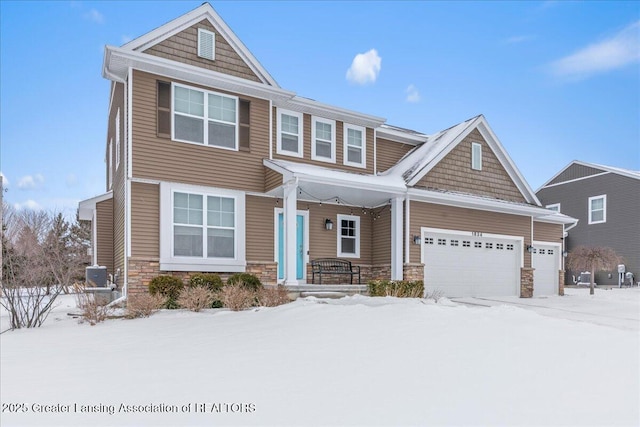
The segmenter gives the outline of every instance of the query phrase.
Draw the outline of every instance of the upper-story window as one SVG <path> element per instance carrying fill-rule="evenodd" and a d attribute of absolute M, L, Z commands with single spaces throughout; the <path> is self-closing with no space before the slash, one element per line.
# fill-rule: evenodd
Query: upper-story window
<path fill-rule="evenodd" d="M 591 224 L 606 223 L 606 195 L 601 195 L 588 198 L 588 205 L 589 213 L 588 223 Z"/>
<path fill-rule="evenodd" d="M 482 170 L 482 145 L 479 143 L 472 142 L 471 159 L 471 166 L 473 170 L 478 170 L 478 171 Z"/>
<path fill-rule="evenodd" d="M 366 128 L 347 124 L 344 124 L 344 159 L 343 163 L 346 165 L 364 168 L 366 165 L 366 148 L 365 144 L 366 136 Z"/>
<path fill-rule="evenodd" d="M 561 204 L 559 203 L 554 204 L 546 205 L 545 208 L 553 211 L 560 212 Z"/>
<path fill-rule="evenodd" d="M 339 227 L 338 232 L 337 253 L 338 257 L 355 258 L 360 258 L 360 217 L 349 215 L 337 215 L 337 219 Z"/>
<path fill-rule="evenodd" d="M 279 109 L 278 111 L 277 124 L 277 153 L 297 157 L 303 157 L 303 114 L 291 111 Z"/>
<path fill-rule="evenodd" d="M 198 31 L 198 56 L 207 59 L 211 60 L 215 60 L 215 33 L 199 28 Z"/>
<path fill-rule="evenodd" d="M 173 110 L 172 115 L 173 119 L 172 134 L 174 140 L 207 145 L 234 150 L 238 150 L 238 97 L 193 88 L 173 83 Z"/>
<path fill-rule="evenodd" d="M 120 154 L 121 147 L 119 146 L 121 145 L 120 140 L 121 142 L 120 135 L 120 111 L 119 107 L 116 114 L 115 123 L 115 133 L 116 155 L 115 154 L 116 161 L 116 170 L 119 168 L 121 155 Z"/>
<path fill-rule="evenodd" d="M 112 189 L 113 179 L 113 173 L 112 169 L 113 163 L 113 140 L 111 139 L 109 140 L 108 149 L 108 156 L 107 173 L 108 189 L 110 190 Z"/>
<path fill-rule="evenodd" d="M 311 159 L 316 160 L 335 163 L 335 154 L 336 150 L 335 143 L 335 121 L 316 117 L 313 117 L 312 122 L 312 150 Z"/>

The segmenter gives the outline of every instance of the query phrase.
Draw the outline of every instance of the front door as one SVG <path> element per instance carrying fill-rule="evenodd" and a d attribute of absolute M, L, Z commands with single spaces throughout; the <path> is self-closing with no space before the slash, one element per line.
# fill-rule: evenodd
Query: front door
<path fill-rule="evenodd" d="M 304 252 L 305 245 L 304 236 L 305 224 L 304 215 L 298 214 L 296 220 L 296 235 L 297 258 L 296 279 L 300 280 L 304 278 L 305 263 L 304 262 Z M 278 212 L 278 279 L 281 280 L 284 278 L 284 273 L 285 269 L 284 262 L 284 216 L 282 212 Z"/>

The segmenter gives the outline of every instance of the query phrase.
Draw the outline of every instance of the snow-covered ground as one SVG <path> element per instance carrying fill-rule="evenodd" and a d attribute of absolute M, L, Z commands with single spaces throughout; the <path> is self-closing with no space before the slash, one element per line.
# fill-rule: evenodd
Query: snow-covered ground
<path fill-rule="evenodd" d="M 527 307 L 503 304 L 487 307 L 429 301 L 355 296 L 336 300 L 302 299 L 284 306 L 237 312 L 214 310 L 197 313 L 166 310 L 146 319 L 108 321 L 91 327 L 65 315 L 74 307 L 74 297 L 64 296 L 60 305 L 42 328 L 6 332 L 0 335 L 0 396 L 2 403 L 1 425 L 132 425 L 299 425 L 385 425 L 528 426 L 551 425 L 640 425 L 640 338 L 638 330 L 542 315 Z M 568 290 L 568 297 L 531 300 L 531 304 L 564 305 L 566 313 L 586 311 L 623 317 L 637 320 L 640 290 L 597 290 L 593 298 L 582 290 Z M 7 317 L 0 316 L 1 330 L 7 329 Z"/>

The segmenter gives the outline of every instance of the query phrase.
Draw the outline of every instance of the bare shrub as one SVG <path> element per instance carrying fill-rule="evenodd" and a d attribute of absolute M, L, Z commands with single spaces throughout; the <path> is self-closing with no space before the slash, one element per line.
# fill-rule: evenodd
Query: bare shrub
<path fill-rule="evenodd" d="M 246 287 L 241 283 L 225 286 L 218 294 L 216 298 L 222 302 L 224 307 L 231 309 L 233 311 L 240 311 L 249 308 L 254 304 L 256 297 L 256 293 Z"/>
<path fill-rule="evenodd" d="M 571 251 L 568 255 L 566 265 L 570 270 L 579 271 L 587 271 L 591 272 L 590 287 L 590 294 L 594 295 L 594 287 L 595 273 L 599 271 L 611 271 L 615 269 L 617 265 L 621 263 L 622 259 L 614 250 L 608 247 L 596 247 L 578 246 Z"/>
<path fill-rule="evenodd" d="M 167 298 L 159 294 L 153 295 L 146 293 L 139 294 L 133 294 L 128 296 L 126 305 L 125 316 L 126 318 L 130 319 L 142 317 L 147 317 L 159 310 L 166 304 Z"/>
<path fill-rule="evenodd" d="M 258 291 L 257 295 L 258 305 L 268 307 L 273 307 L 289 303 L 291 300 L 289 297 L 287 289 L 283 285 L 279 285 L 275 288 L 264 288 Z"/>
<path fill-rule="evenodd" d="M 82 321 L 86 321 L 92 326 L 104 321 L 112 314 L 114 309 L 105 304 L 101 304 L 94 294 L 81 293 L 76 295 L 76 300 L 78 308 L 80 308 L 82 312 Z"/>
<path fill-rule="evenodd" d="M 210 308 L 215 300 L 215 296 L 214 292 L 204 287 L 198 287 L 188 287 L 181 292 L 177 300 L 179 306 L 195 312 L 198 312 L 203 309 Z"/>
<path fill-rule="evenodd" d="M 436 289 L 432 291 L 425 291 L 425 295 L 424 298 L 427 299 L 431 299 L 435 301 L 435 302 L 439 302 L 437 301 L 444 296 L 444 293 L 442 289 Z"/>
<path fill-rule="evenodd" d="M 0 304 L 9 314 L 11 329 L 40 327 L 46 319 L 54 307 L 55 300 L 62 291 L 62 287 L 58 286 L 49 288 L 34 286 L 19 286 L 15 284 L 7 284 L 3 284 L 0 299 Z"/>

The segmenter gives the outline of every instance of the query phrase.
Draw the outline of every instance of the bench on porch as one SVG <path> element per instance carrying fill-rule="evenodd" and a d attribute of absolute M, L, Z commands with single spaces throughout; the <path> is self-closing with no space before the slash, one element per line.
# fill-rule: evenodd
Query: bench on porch
<path fill-rule="evenodd" d="M 322 284 L 322 274 L 334 275 L 335 274 L 350 275 L 350 284 L 353 284 L 353 276 L 358 275 L 358 285 L 361 281 L 360 270 L 360 266 L 353 266 L 350 261 L 334 258 L 323 258 L 321 259 L 316 259 L 311 261 L 312 273 L 312 284 L 315 284 L 315 275 L 319 274 L 319 284 Z"/>

